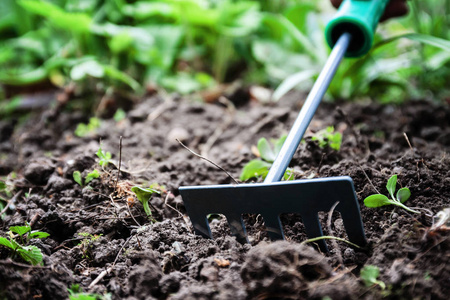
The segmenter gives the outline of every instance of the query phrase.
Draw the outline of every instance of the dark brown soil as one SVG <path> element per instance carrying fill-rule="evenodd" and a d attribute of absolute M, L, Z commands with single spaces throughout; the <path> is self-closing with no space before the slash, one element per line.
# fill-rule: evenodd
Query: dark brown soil
<path fill-rule="evenodd" d="M 308 138 L 300 146 L 291 163 L 298 179 L 347 175 L 353 177 L 369 246 L 364 250 L 355 249 L 345 243 L 327 242 L 330 253 L 320 253 L 310 244 L 299 244 L 306 238 L 301 217 L 294 215 L 282 215 L 287 241 L 270 242 L 265 232 L 263 220 L 257 215 L 246 215 L 245 219 L 251 244 L 240 244 L 230 235 L 225 218 L 212 219 L 211 226 L 215 240 L 209 240 L 193 234 L 178 189 L 185 185 L 227 184 L 232 182 L 225 173 L 193 155 L 176 142 L 176 137 L 193 150 L 207 156 L 237 178 L 245 164 L 255 157 L 250 148 L 262 137 L 277 138 L 288 131 L 302 104 L 303 95 L 293 95 L 272 106 L 240 98 L 239 106 L 203 103 L 175 97 L 152 96 L 134 105 L 125 119 L 117 122 L 112 119 L 102 120 L 101 127 L 90 135 L 79 139 L 73 134 L 77 124 L 89 119 L 80 113 L 57 108 L 34 113 L 26 122 L 0 120 L 0 177 L 15 172 L 16 177 L 7 179 L 14 185 L 13 198 L 1 221 L 0 236 L 6 236 L 10 226 L 31 222 L 34 229 L 50 233 L 49 239 L 30 241 L 44 253 L 44 266 L 31 266 L 20 260 L 11 261 L 7 248 L 0 247 L 0 299 L 66 299 L 71 284 L 79 284 L 86 292 L 109 295 L 114 299 L 376 299 L 447 299 L 450 292 L 450 229 L 444 226 L 430 231 L 434 214 L 450 206 L 450 106 L 413 100 L 400 106 L 357 103 L 321 104 L 309 130 L 313 132 L 331 125 L 344 134 L 341 151 L 323 149 Z M 375 209 L 363 207 L 363 199 L 377 191 L 386 194 L 386 181 L 392 174 L 398 174 L 399 186 L 411 188 L 412 197 L 404 204 L 422 210 L 420 215 L 390 206 Z M 148 219 L 141 204 L 133 198 L 130 189 L 135 184 L 146 186 L 155 182 L 165 187 L 162 193 L 151 198 L 155 223 Z M 360 278 L 360 269 L 366 265 L 375 265 L 381 270 L 378 279 L 387 284 L 384 291 L 377 285 L 366 286 Z M 80 188 L 71 175 L 78 169 L 84 176 L 95 168 L 101 172 L 101 177 Z M 330 231 L 324 227 L 326 234 L 347 238 L 339 214 L 334 212 Z M 101 144 L 103 150 L 112 152 L 114 163 L 102 169 L 95 154 Z M 120 138 L 122 135 L 121 170 L 117 182 Z M 80 233 L 96 236 L 92 241 L 84 240 Z M 92 284 L 104 270 L 108 272 L 96 284 Z M 327 221 L 327 211 L 320 216 L 324 225 Z"/>

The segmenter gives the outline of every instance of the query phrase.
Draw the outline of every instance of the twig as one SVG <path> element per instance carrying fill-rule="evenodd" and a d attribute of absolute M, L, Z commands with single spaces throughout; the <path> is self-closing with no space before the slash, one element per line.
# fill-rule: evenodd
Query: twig
<path fill-rule="evenodd" d="M 118 171 L 114 187 L 114 192 L 116 189 L 119 178 L 121 166 L 121 164 L 122 158 L 121 160 L 122 152 L 122 136 L 120 136 L 119 145 L 119 162 Z"/>
<path fill-rule="evenodd" d="M 114 266 L 112 266 L 107 269 L 101 272 L 94 281 L 92 281 L 90 285 L 89 284 L 88 289 L 90 289 L 94 286 L 101 280 L 109 273 L 112 271 Z"/>
<path fill-rule="evenodd" d="M 127 207 L 131 217 L 138 226 L 141 227 L 140 223 L 135 219 L 131 211 L 128 201 L 126 201 L 127 203 Z"/>
<path fill-rule="evenodd" d="M 183 147 L 194 155 L 204 160 L 205 160 L 224 172 L 230 177 L 235 184 L 239 184 L 232 176 L 232 175 L 223 168 L 212 161 L 204 157 L 190 149 L 186 146 L 178 139 L 175 140 Z"/>
<path fill-rule="evenodd" d="M 114 267 L 116 263 L 120 255 L 120 254 L 124 248 L 133 237 L 136 236 L 137 239 L 138 232 L 136 235 L 133 235 L 131 236 L 125 241 L 121 247 L 121 248 L 116 256 L 116 257 L 113 263 L 113 265 Z"/>
<path fill-rule="evenodd" d="M 333 236 L 322 236 L 318 237 L 309 239 L 306 240 L 301 242 L 300 244 L 304 244 L 314 242 L 321 240 L 328 239 L 332 239 L 347 243 L 348 244 L 354 247 L 359 249 L 363 249 L 362 247 L 355 244 L 345 239 Z"/>
<path fill-rule="evenodd" d="M 103 271 L 97 276 L 95 280 L 91 282 L 91 283 L 88 287 L 88 289 L 90 289 L 94 286 L 108 274 L 112 271 L 122 251 L 127 244 L 135 235 L 132 235 L 124 242 L 119 250 L 113 263 L 110 267 Z"/>
<path fill-rule="evenodd" d="M 6 212 L 10 205 L 11 204 L 15 201 L 15 199 L 21 195 L 22 193 L 21 189 L 20 191 L 13 196 L 7 203 L 6 205 L 0 213 L 0 217 Z"/>
<path fill-rule="evenodd" d="M 358 165 L 362 171 L 366 178 L 369 182 L 373 189 L 379 194 L 381 193 L 377 190 L 377 189 L 373 184 L 370 178 L 369 178 L 367 174 L 360 164 L 358 162 Z"/>
<path fill-rule="evenodd" d="M 330 235 L 333 235 L 333 231 L 331 226 L 332 216 L 334 211 L 336 207 L 339 203 L 339 201 L 337 201 L 331 208 L 329 212 L 328 213 L 327 228 Z M 336 250 L 336 254 L 340 265 L 343 269 L 344 267 L 344 265 L 341 251 L 336 241 L 337 240 L 332 239 L 331 242 L 333 246 Z"/>
<path fill-rule="evenodd" d="M 42 216 L 39 213 L 35 213 L 33 217 L 31 219 L 29 225 L 31 229 L 35 224 L 35 223 L 39 221 Z"/>

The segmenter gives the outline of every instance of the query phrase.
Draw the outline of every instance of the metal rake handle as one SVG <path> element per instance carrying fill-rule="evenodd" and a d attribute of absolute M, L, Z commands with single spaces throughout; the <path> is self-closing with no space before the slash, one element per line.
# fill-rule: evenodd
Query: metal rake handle
<path fill-rule="evenodd" d="M 347 50 L 352 36 L 348 33 L 343 33 L 333 48 L 333 49 L 325 65 L 313 87 L 304 104 L 284 143 L 269 172 L 263 183 L 273 183 L 281 180 L 295 152 L 321 101 L 339 65 Z"/>

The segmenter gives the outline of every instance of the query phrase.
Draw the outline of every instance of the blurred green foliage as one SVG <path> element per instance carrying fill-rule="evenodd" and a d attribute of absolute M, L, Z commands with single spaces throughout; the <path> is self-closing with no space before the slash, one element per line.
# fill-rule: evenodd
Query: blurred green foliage
<path fill-rule="evenodd" d="M 328 1 L 286 0 L 282 1 L 182 0 L 1 0 L 0 5 L 0 92 L 0 101 L 8 96 L 6 92 L 8 87 L 48 82 L 57 87 L 63 87 L 73 82 L 87 91 L 104 91 L 111 88 L 141 94 L 147 85 L 155 85 L 182 93 L 189 93 L 207 88 L 219 83 L 242 78 L 248 83 L 276 87 L 281 83 L 274 96 L 278 98 L 294 87 L 308 91 L 330 52 L 323 35 L 324 26 L 334 11 Z M 327 96 L 332 99 L 341 98 L 372 97 L 390 102 L 401 101 L 408 97 L 449 97 L 447 84 L 450 72 L 450 46 L 444 43 L 450 39 L 450 0 L 410 0 L 411 12 L 406 18 L 390 21 L 381 25 L 376 36 L 377 47 L 360 60 L 345 60 L 330 88 Z M 388 43 L 385 39 L 409 32 L 424 34 L 420 43 L 404 39 L 393 39 Z M 438 47 L 431 46 L 426 36 L 440 38 Z"/>

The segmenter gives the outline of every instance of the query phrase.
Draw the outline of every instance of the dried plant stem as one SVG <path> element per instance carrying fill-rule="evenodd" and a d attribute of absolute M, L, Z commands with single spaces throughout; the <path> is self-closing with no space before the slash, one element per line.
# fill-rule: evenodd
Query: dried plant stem
<path fill-rule="evenodd" d="M 376 193 L 380 194 L 380 193 L 377 189 L 373 184 L 371 180 L 368 176 L 367 174 L 360 164 L 358 164 L 359 166 L 366 178 L 369 182 L 372 187 L 376 192 Z"/>
<path fill-rule="evenodd" d="M 336 207 L 339 203 L 339 201 L 337 201 L 331 208 L 329 212 L 328 213 L 327 228 L 330 235 L 334 234 L 331 226 L 332 216 L 334 211 Z M 332 239 L 331 242 L 333 246 L 336 251 L 336 253 L 339 263 L 342 269 L 344 266 L 344 264 L 341 251 L 336 241 L 337 240 Z"/>
<path fill-rule="evenodd" d="M 345 239 L 333 236 L 319 236 L 321 237 L 312 238 L 301 242 L 300 244 L 305 244 L 318 241 L 320 240 L 329 239 L 333 239 L 339 241 L 344 242 L 354 247 L 359 249 L 363 249 L 362 247 L 355 244 Z"/>
<path fill-rule="evenodd" d="M 190 149 L 186 146 L 178 139 L 175 140 L 183 147 L 194 155 L 204 160 L 205 160 L 213 165 L 217 168 L 221 170 L 226 173 L 228 177 L 232 179 L 232 180 L 235 184 L 239 184 L 233 177 L 232 175 L 223 168 L 217 164 L 210 160 L 197 153 Z"/>

